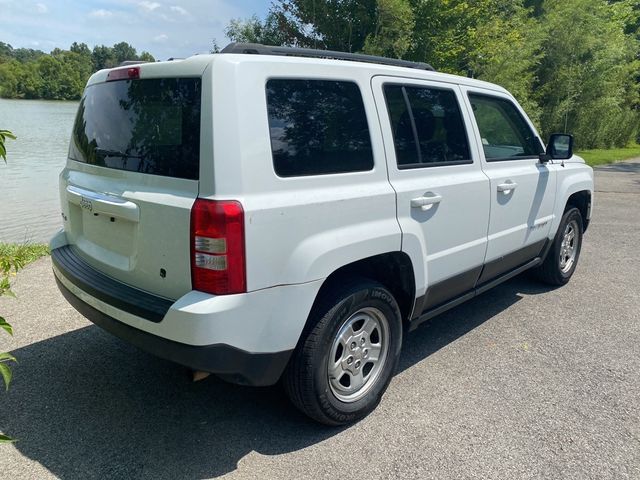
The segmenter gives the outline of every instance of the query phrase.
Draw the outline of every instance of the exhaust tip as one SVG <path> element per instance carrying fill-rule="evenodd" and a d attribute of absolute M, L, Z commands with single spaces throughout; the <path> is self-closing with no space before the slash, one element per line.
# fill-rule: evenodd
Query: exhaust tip
<path fill-rule="evenodd" d="M 192 380 L 194 383 L 205 379 L 211 375 L 211 373 L 210 372 L 198 371 L 195 370 L 191 372 L 192 374 Z"/>

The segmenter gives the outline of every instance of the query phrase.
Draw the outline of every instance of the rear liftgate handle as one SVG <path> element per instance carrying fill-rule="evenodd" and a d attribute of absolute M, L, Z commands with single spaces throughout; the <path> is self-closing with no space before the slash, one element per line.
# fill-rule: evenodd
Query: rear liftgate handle
<path fill-rule="evenodd" d="M 81 188 L 74 185 L 68 185 L 66 189 L 66 194 L 67 200 L 94 214 L 103 214 L 128 220 L 132 222 L 139 222 L 140 214 L 138 206 L 134 203 L 122 198 L 93 191 Z"/>
<path fill-rule="evenodd" d="M 442 196 L 438 194 L 432 192 L 428 192 L 423 196 L 411 199 L 411 208 L 419 208 L 423 211 L 426 211 L 430 209 L 435 205 L 440 203 L 442 200 Z"/>

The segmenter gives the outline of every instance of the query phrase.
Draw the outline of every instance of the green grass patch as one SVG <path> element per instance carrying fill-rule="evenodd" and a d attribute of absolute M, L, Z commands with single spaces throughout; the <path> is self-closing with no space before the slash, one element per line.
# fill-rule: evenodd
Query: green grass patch
<path fill-rule="evenodd" d="M 48 245 L 35 243 L 20 244 L 12 243 L 0 243 L 0 257 L 6 257 L 19 258 L 23 260 L 25 265 L 30 263 L 42 257 L 50 254 Z"/>
<path fill-rule="evenodd" d="M 586 163 L 593 166 L 611 163 L 618 161 L 627 160 L 633 158 L 640 158 L 640 145 L 635 144 L 625 148 L 605 149 L 584 150 L 576 152 L 579 156 L 585 159 Z"/>

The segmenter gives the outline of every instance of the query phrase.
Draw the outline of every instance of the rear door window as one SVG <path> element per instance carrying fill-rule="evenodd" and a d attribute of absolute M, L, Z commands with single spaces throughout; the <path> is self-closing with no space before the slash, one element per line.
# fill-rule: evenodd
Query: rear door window
<path fill-rule="evenodd" d="M 295 79 L 272 79 L 267 82 L 266 89 L 270 135 L 274 169 L 277 175 L 283 177 L 302 176 L 364 171 L 373 169 L 373 156 L 370 134 L 361 93 L 356 83 L 344 81 Z"/>
<path fill-rule="evenodd" d="M 390 84 L 383 87 L 393 133 L 398 168 L 409 168 L 472 163 L 465 127 L 455 92 L 449 89 Z"/>
<path fill-rule="evenodd" d="M 89 86 L 81 100 L 73 131 L 70 149 L 70 158 L 77 161 L 108 168 L 189 179 L 198 179 L 199 173 L 201 90 L 201 80 L 193 78 L 167 78 L 118 81 L 108 82 Z"/>

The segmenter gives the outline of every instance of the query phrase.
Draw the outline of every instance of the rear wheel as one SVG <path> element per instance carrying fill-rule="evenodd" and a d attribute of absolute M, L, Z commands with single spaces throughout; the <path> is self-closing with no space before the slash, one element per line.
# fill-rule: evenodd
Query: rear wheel
<path fill-rule="evenodd" d="M 543 264 L 534 271 L 537 278 L 542 281 L 549 284 L 558 286 L 566 284 L 570 279 L 576 268 L 581 249 L 583 230 L 582 216 L 577 208 L 571 207 L 564 214 L 550 250 Z"/>
<path fill-rule="evenodd" d="M 364 417 L 377 406 L 390 381 L 398 361 L 402 339 L 402 326 L 399 308 L 392 294 L 378 283 L 364 279 L 351 281 L 324 294 L 312 311 L 309 321 L 310 326 L 293 355 L 284 377 L 285 389 L 295 406 L 312 418 L 322 423 L 333 425 L 347 424 Z"/>

